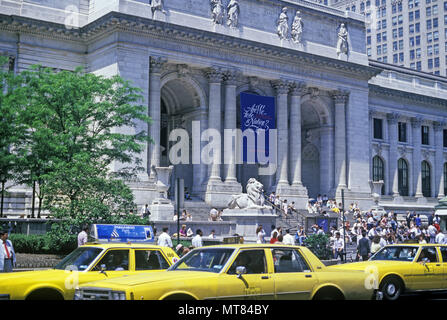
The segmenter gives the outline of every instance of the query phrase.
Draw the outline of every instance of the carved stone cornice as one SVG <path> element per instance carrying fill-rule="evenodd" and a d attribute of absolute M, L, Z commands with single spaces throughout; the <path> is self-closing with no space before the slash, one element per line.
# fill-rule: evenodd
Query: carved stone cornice
<path fill-rule="evenodd" d="M 422 148 L 421 151 L 421 155 L 423 159 L 429 161 L 431 157 L 435 156 L 435 151 L 433 150 L 428 149 L 424 148 Z"/>
<path fill-rule="evenodd" d="M 290 87 L 290 92 L 292 96 L 301 96 L 305 94 L 308 91 L 305 82 L 293 82 Z"/>
<path fill-rule="evenodd" d="M 153 74 L 160 74 L 165 66 L 167 62 L 167 59 L 163 57 L 151 56 L 150 59 L 150 73 Z"/>
<path fill-rule="evenodd" d="M 225 70 L 223 68 L 219 67 L 210 67 L 212 68 L 207 68 L 204 72 L 209 81 L 209 83 L 221 83 L 223 80 L 225 74 Z"/>
<path fill-rule="evenodd" d="M 335 104 L 346 104 L 346 103 L 348 100 L 350 92 L 348 90 L 340 89 L 341 90 L 336 90 L 331 92 L 331 95 L 334 100 Z"/>
<path fill-rule="evenodd" d="M 275 81 L 271 81 L 271 84 L 274 89 L 275 89 L 277 94 L 288 94 L 288 93 L 290 89 L 290 84 L 288 81 L 282 80 L 273 80 Z"/>
<path fill-rule="evenodd" d="M 411 153 L 413 149 L 406 145 L 398 145 L 397 149 L 400 156 L 401 157 L 403 158 L 407 158 L 407 155 Z"/>
<path fill-rule="evenodd" d="M 222 50 L 233 54 L 249 55 L 272 63 L 272 56 L 275 63 L 294 64 L 301 64 L 300 70 L 301 74 L 306 75 L 312 72 L 310 67 L 327 68 L 339 72 L 343 72 L 364 79 L 369 79 L 378 74 L 383 70 L 377 67 L 367 66 L 317 55 L 293 49 L 289 49 L 273 45 L 243 39 L 209 31 L 205 31 L 148 18 L 138 17 L 123 13 L 111 12 L 81 28 L 75 29 L 66 29 L 63 24 L 30 19 L 25 17 L 11 16 L 0 14 L 0 30 L 16 33 L 24 33 L 50 39 L 57 39 L 80 42 L 86 45 L 95 41 L 106 34 L 119 31 L 145 36 L 169 43 L 169 41 L 174 41 L 179 44 L 203 47 L 207 50 L 212 49 L 218 52 Z"/>
<path fill-rule="evenodd" d="M 396 112 L 390 112 L 392 113 L 387 113 L 387 120 L 389 124 L 396 124 L 398 121 L 400 117 L 400 114 Z"/>

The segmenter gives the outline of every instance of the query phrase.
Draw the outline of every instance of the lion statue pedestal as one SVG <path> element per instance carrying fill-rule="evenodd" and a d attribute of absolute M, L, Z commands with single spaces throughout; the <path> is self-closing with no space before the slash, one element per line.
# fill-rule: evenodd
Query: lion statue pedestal
<path fill-rule="evenodd" d="M 256 229 L 261 224 L 268 235 L 271 225 L 276 225 L 276 220 L 277 216 L 274 212 L 273 208 L 265 205 L 265 202 L 263 186 L 260 182 L 253 178 L 248 180 L 247 187 L 247 194 L 233 195 L 228 204 L 228 209 L 223 210 L 222 217 L 223 221 L 231 221 L 236 223 L 236 229 L 231 231 L 233 234 L 236 233 L 244 237 L 245 242 L 256 242 Z"/>

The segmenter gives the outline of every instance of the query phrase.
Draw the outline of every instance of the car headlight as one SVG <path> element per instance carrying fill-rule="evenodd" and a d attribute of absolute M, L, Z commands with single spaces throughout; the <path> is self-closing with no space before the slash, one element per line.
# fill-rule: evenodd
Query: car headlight
<path fill-rule="evenodd" d="M 126 296 L 125 292 L 123 292 L 113 291 L 112 294 L 112 300 L 126 300 Z"/>
<path fill-rule="evenodd" d="M 74 300 L 81 300 L 82 296 L 81 291 L 78 289 L 75 290 L 73 301 Z"/>

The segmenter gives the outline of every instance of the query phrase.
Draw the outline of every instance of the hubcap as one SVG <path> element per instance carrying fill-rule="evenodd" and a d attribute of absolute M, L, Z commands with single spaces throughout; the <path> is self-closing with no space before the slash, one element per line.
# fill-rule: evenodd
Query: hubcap
<path fill-rule="evenodd" d="M 390 297 L 391 296 L 395 295 L 396 291 L 396 288 L 394 284 L 389 284 L 387 287 L 387 293 Z"/>

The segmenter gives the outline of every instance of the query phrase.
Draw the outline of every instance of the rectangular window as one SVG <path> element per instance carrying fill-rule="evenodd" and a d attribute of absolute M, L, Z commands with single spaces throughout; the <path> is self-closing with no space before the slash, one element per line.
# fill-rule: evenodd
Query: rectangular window
<path fill-rule="evenodd" d="M 412 34 L 415 32 L 414 25 L 415 24 L 410 24 L 409 27 L 409 33 Z"/>
<path fill-rule="evenodd" d="M 403 50 L 404 46 L 404 44 L 403 40 L 399 40 L 399 50 Z"/>
<path fill-rule="evenodd" d="M 414 50 L 410 50 L 410 60 L 414 60 L 415 58 L 415 51 Z"/>
<path fill-rule="evenodd" d="M 402 12 L 402 2 L 399 2 L 398 5 L 398 12 Z"/>
<path fill-rule="evenodd" d="M 421 140 L 422 144 L 427 145 L 429 145 L 429 127 L 427 126 L 421 126 Z"/>
<path fill-rule="evenodd" d="M 381 55 L 381 46 L 379 46 L 381 45 L 377 46 L 377 55 Z"/>
<path fill-rule="evenodd" d="M 417 7 L 419 6 L 419 2 L 421 1 L 418 0 L 414 0 L 414 6 Z"/>
<path fill-rule="evenodd" d="M 421 58 L 421 48 L 417 48 L 416 51 L 416 58 L 419 59 Z"/>
<path fill-rule="evenodd" d="M 433 34 L 433 39 L 434 41 L 438 41 L 439 39 L 439 32 L 438 31 L 434 31 Z"/>
<path fill-rule="evenodd" d="M 427 20 L 426 22 L 426 26 L 427 30 L 431 30 L 432 28 L 432 20 Z"/>
<path fill-rule="evenodd" d="M 410 37 L 409 40 L 410 47 L 413 47 L 415 43 L 414 41 L 414 37 Z"/>
<path fill-rule="evenodd" d="M 433 28 L 437 28 L 438 26 L 438 18 L 434 18 L 433 21 Z"/>
<path fill-rule="evenodd" d="M 398 18 L 398 24 L 402 24 L 403 22 L 403 15 L 399 15 Z"/>
<path fill-rule="evenodd" d="M 398 46 L 397 41 L 394 41 L 393 44 L 393 51 L 397 51 L 398 50 Z"/>
<path fill-rule="evenodd" d="M 434 55 L 438 55 L 439 53 L 439 44 L 436 44 L 433 46 L 434 50 Z"/>
<path fill-rule="evenodd" d="M 387 22 L 386 20 L 382 20 L 382 29 L 386 29 L 387 25 L 386 21 Z"/>
<path fill-rule="evenodd" d="M 414 20 L 414 12 L 409 12 L 409 20 L 410 22 Z"/>
<path fill-rule="evenodd" d="M 395 14 L 397 12 L 397 8 L 396 4 L 392 4 L 392 14 Z"/>
<path fill-rule="evenodd" d="M 398 30 L 399 37 L 403 37 L 403 27 L 399 27 Z"/>
<path fill-rule="evenodd" d="M 396 39 L 398 36 L 397 29 L 393 29 L 392 32 L 393 39 Z M 446 35 L 447 33 L 447 28 L 446 30 Z"/>
<path fill-rule="evenodd" d="M 444 24 L 447 24 L 447 15 L 444 15 Z"/>
<path fill-rule="evenodd" d="M 414 63 L 410 63 L 410 68 L 415 69 L 416 67 L 415 63 L 413 62 Z"/>
<path fill-rule="evenodd" d="M 377 42 L 381 42 L 381 33 L 379 33 L 376 35 L 377 41 Z"/>
<path fill-rule="evenodd" d="M 420 45 L 420 36 L 416 36 L 415 38 L 416 46 Z"/>
<path fill-rule="evenodd" d="M 430 43 L 432 42 L 433 36 L 432 38 L 432 33 L 427 33 L 427 42 Z"/>
<path fill-rule="evenodd" d="M 383 62 L 386 63 L 387 63 L 387 56 L 384 56 L 383 58 Z"/>
<path fill-rule="evenodd" d="M 397 16 L 393 16 L 395 17 L 392 17 L 392 25 L 395 26 L 397 25 Z"/>
<path fill-rule="evenodd" d="M 416 23 L 415 26 L 415 31 L 416 33 L 420 32 L 420 23 Z"/>
<path fill-rule="evenodd" d="M 407 123 L 405 122 L 400 122 L 398 123 L 399 137 L 399 141 L 402 142 L 407 142 Z"/>
<path fill-rule="evenodd" d="M 367 48 L 367 53 L 368 57 L 371 57 L 372 53 L 371 55 L 371 48 Z"/>
<path fill-rule="evenodd" d="M 438 6 L 436 5 L 435 4 L 432 8 L 432 12 L 433 16 L 436 16 L 438 13 Z"/>
<path fill-rule="evenodd" d="M 383 139 L 382 128 L 382 119 L 380 119 L 374 118 L 374 139 Z"/>
<path fill-rule="evenodd" d="M 443 147 L 446 148 L 447 148 L 447 129 L 444 129 L 443 132 Z"/>
<path fill-rule="evenodd" d="M 382 54 L 385 54 L 383 55 L 387 54 L 387 44 L 383 44 L 382 47 Z"/>
<path fill-rule="evenodd" d="M 399 62 L 404 62 L 404 53 L 399 53 Z"/>
<path fill-rule="evenodd" d="M 420 17 L 420 10 L 416 10 L 415 13 L 415 19 L 419 19 Z"/>
<path fill-rule="evenodd" d="M 435 57 L 437 58 L 434 58 L 434 67 L 436 68 L 440 66 L 440 61 L 439 57 Z"/>
<path fill-rule="evenodd" d="M 413 5 L 413 0 L 409 0 L 408 3 L 408 8 L 411 8 L 409 9 L 413 8 L 414 4 Z"/>
<path fill-rule="evenodd" d="M 431 15 L 431 7 L 427 7 L 426 10 L 426 17 L 430 17 Z"/>
<path fill-rule="evenodd" d="M 428 69 L 432 69 L 433 67 L 433 59 L 428 59 Z"/>
<path fill-rule="evenodd" d="M 387 32 L 383 32 L 382 35 L 382 41 L 387 41 Z"/>
<path fill-rule="evenodd" d="M 419 71 L 421 71 L 421 61 L 418 61 L 416 64 L 416 69 Z"/>
<path fill-rule="evenodd" d="M 428 46 L 427 49 L 427 53 L 430 57 L 433 53 L 433 47 L 432 46 Z"/>
<path fill-rule="evenodd" d="M 386 17 L 386 7 L 382 7 L 381 9 L 381 13 L 382 17 Z"/>
<path fill-rule="evenodd" d="M 367 36 L 367 45 L 371 45 L 371 36 Z"/>

